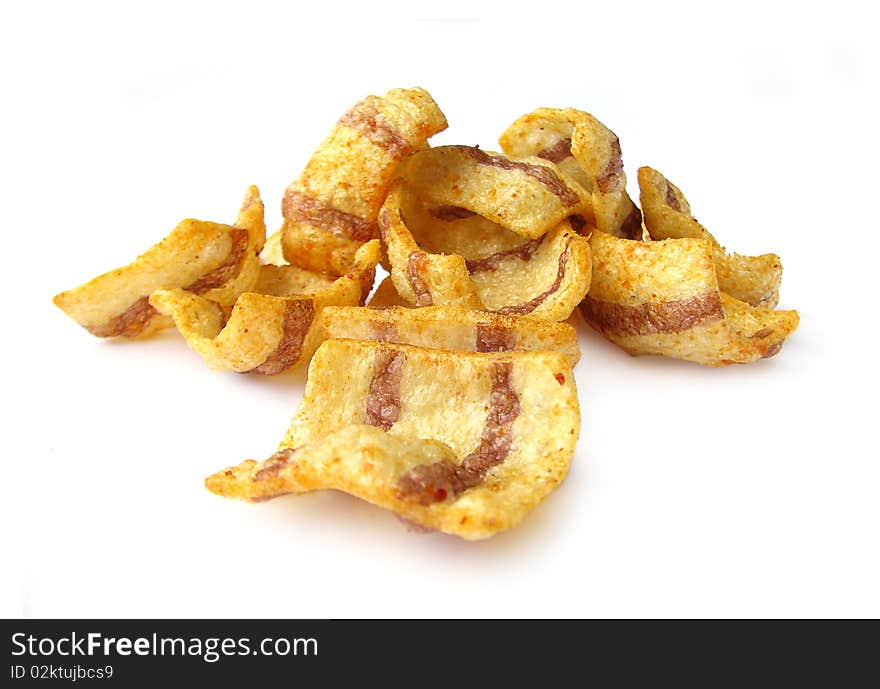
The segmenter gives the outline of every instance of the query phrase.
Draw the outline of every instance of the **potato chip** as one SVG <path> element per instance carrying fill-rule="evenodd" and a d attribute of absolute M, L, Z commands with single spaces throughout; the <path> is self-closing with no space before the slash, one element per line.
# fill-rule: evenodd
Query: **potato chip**
<path fill-rule="evenodd" d="M 499 142 L 505 154 L 518 158 L 533 156 L 555 163 L 562 171 L 581 185 L 591 196 L 591 210 L 583 214 L 586 223 L 612 235 L 633 239 L 642 239 L 641 214 L 626 192 L 626 179 L 623 169 L 620 144 L 617 136 L 589 113 L 573 109 L 540 108 L 515 120 L 500 137 Z"/>
<path fill-rule="evenodd" d="M 391 266 L 391 276 L 398 294 L 414 306 L 445 305 L 455 305 L 475 309 L 482 309 L 483 305 L 472 283 L 463 257 L 456 255 L 444 255 L 428 254 L 419 247 L 408 230 L 401 211 L 401 205 L 408 196 L 402 182 L 394 183 L 380 211 L 378 220 L 380 237 Z"/>
<path fill-rule="evenodd" d="M 253 501 L 319 489 L 339 489 L 391 510 L 410 522 L 470 539 L 481 539 L 515 526 L 565 478 L 580 429 L 578 398 L 568 360 L 562 354 L 545 352 L 454 353 L 409 346 L 351 340 L 328 340 L 317 350 L 311 364 L 303 402 L 277 452 L 264 462 L 247 461 L 214 474 L 205 481 L 209 490 L 220 495 Z"/>
<path fill-rule="evenodd" d="M 422 148 L 428 138 L 447 128 L 446 119 L 429 94 L 421 88 L 391 90 L 382 97 L 368 96 L 343 115 L 329 135 L 314 153 L 299 179 L 288 187 L 283 200 L 282 246 L 285 260 L 311 271 L 341 276 L 352 263 L 356 249 L 367 241 L 377 237 L 376 217 L 399 163 L 408 155 Z"/>
<path fill-rule="evenodd" d="M 720 290 L 751 305 L 774 309 L 778 302 L 782 271 L 781 261 L 776 254 L 749 256 L 727 253 L 714 237 L 691 214 L 689 203 L 680 190 L 660 173 L 648 167 L 641 167 L 637 173 L 641 194 L 641 203 L 649 235 L 653 239 L 682 238 L 699 238 L 709 242 L 712 248 Z"/>
<path fill-rule="evenodd" d="M 161 313 L 170 316 L 190 347 L 200 355 L 211 369 L 273 375 L 307 362 L 325 337 L 321 324 L 321 311 L 326 305 L 362 305 L 371 288 L 380 250 L 378 240 L 372 240 L 358 249 L 354 265 L 347 274 L 333 281 L 322 275 L 311 274 L 292 266 L 262 266 L 256 289 L 264 293 L 246 292 L 238 298 L 227 320 L 218 304 L 204 297 L 179 289 L 155 292 L 150 298 L 150 304 Z"/>
<path fill-rule="evenodd" d="M 253 186 L 248 189 L 235 226 L 191 219 L 184 220 L 163 240 L 149 249 L 130 264 L 99 276 L 81 286 L 56 295 L 53 302 L 74 320 L 98 337 L 135 337 L 144 336 L 171 325 L 170 319 L 159 314 L 149 303 L 149 296 L 154 290 L 179 288 L 217 303 L 224 309 L 228 309 L 241 293 L 251 289 L 257 281 L 260 268 L 258 256 L 265 242 L 264 208 L 257 188 Z"/>
<path fill-rule="evenodd" d="M 454 225 L 459 222 L 472 223 L 470 218 L 449 221 L 431 217 L 430 212 L 416 210 L 422 201 L 416 198 L 405 182 L 399 181 L 392 188 L 379 216 L 380 233 L 392 268 L 391 275 L 398 294 L 414 306 L 453 305 L 557 321 L 566 319 L 588 290 L 591 264 L 588 241 L 573 230 L 568 220 L 564 220 L 539 240 L 519 241 L 519 246 L 487 255 L 474 253 L 470 259 L 451 253 L 428 253 L 417 244 L 409 227 L 409 221 L 424 222 L 428 217 L 435 228 L 421 227 L 416 231 L 422 236 L 432 236 L 432 246 L 451 249 L 463 247 L 470 239 L 447 247 L 443 238 L 448 232 L 435 224 Z M 485 236 L 490 238 L 485 243 L 492 252 L 501 247 L 490 230 Z M 448 231 L 451 237 L 467 236 L 468 232 Z M 498 227 L 506 243 L 511 232 Z M 472 246 L 478 247 L 482 242 L 476 241 Z"/>
<path fill-rule="evenodd" d="M 556 351 L 565 355 L 573 367 L 580 358 L 576 330 L 567 323 L 543 322 L 516 316 L 508 316 L 478 311 L 452 306 L 432 306 L 416 309 L 396 308 L 326 307 L 321 314 L 326 337 L 333 339 L 373 340 L 455 351 L 485 352 L 519 350 Z"/>
<path fill-rule="evenodd" d="M 590 201 L 584 190 L 551 162 L 538 158 L 511 159 L 501 154 L 466 146 L 443 146 L 420 152 L 412 156 L 401 165 L 399 174 L 422 201 L 451 213 L 472 212 L 512 232 L 531 239 L 539 238 L 567 217 L 588 212 Z"/>
<path fill-rule="evenodd" d="M 707 240 L 694 238 L 670 239 L 647 242 L 625 240 L 597 231 L 592 234 L 593 274 L 589 295 L 580 306 L 586 320 L 611 340 L 633 355 L 656 354 L 714 366 L 749 362 L 772 356 L 779 352 L 785 340 L 797 327 L 799 320 L 797 311 L 778 311 L 752 306 L 719 291 L 712 246 Z"/>

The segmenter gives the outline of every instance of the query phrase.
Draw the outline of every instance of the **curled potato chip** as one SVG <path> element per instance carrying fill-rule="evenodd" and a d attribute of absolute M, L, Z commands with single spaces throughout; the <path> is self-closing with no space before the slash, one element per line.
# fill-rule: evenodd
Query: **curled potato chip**
<path fill-rule="evenodd" d="M 566 319 L 588 290 L 591 264 L 588 241 L 576 233 L 567 220 L 563 220 L 539 240 L 518 241 L 518 247 L 502 248 L 513 233 L 498 227 L 474 235 L 476 240 L 464 239 L 474 227 L 472 217 L 453 220 L 438 219 L 419 205 L 424 203 L 412 193 L 407 184 L 399 180 L 392 188 L 379 215 L 380 232 L 391 266 L 391 277 L 400 296 L 415 306 L 452 305 L 559 321 Z M 431 237 L 432 245 L 445 253 L 427 253 L 416 241 L 409 227 L 410 221 L 416 227 L 427 220 L 432 223 L 415 230 L 420 236 Z M 463 233 L 437 225 L 454 225 L 460 222 L 469 224 Z M 468 245 L 475 248 L 470 258 L 445 251 L 468 249 Z M 450 245 L 443 239 L 447 234 L 454 239 Z M 476 228 L 482 232 L 486 227 L 482 224 Z M 484 251 L 495 251 L 487 256 Z"/>
<path fill-rule="evenodd" d="M 328 340 L 317 350 L 311 364 L 303 402 L 277 452 L 263 462 L 247 461 L 212 475 L 205 481 L 209 490 L 222 496 L 258 501 L 284 494 L 323 489 L 343 490 L 385 508 L 418 525 L 473 539 L 485 538 L 516 525 L 565 478 L 580 429 L 578 398 L 567 358 L 552 352 L 456 353 L 409 346 L 350 340 Z"/>
<path fill-rule="evenodd" d="M 380 251 L 378 240 L 372 240 L 357 250 L 354 265 L 347 274 L 332 281 L 327 276 L 312 274 L 292 266 L 261 266 L 261 275 L 254 292 L 247 292 L 238 297 L 228 320 L 219 305 L 207 298 L 178 289 L 157 291 L 150 298 L 150 304 L 160 313 L 170 316 L 190 347 L 200 355 L 211 369 L 273 375 L 308 361 L 317 347 L 325 338 L 321 325 L 320 312 L 325 306 L 362 304 L 370 290 Z"/>
<path fill-rule="evenodd" d="M 588 240 L 575 232 L 568 221 L 564 221 L 545 235 L 528 253 L 509 252 L 469 265 L 472 281 L 486 308 L 497 313 L 530 315 L 553 321 L 563 320 L 569 317 L 590 287 L 591 259 Z"/>
<path fill-rule="evenodd" d="M 545 322 L 514 316 L 508 316 L 478 311 L 452 306 L 432 306 L 417 309 L 395 308 L 327 307 L 321 312 L 326 337 L 333 339 L 373 340 L 455 351 L 489 352 L 518 350 L 556 351 L 565 355 L 573 367 L 580 356 L 575 328 L 566 323 Z"/>
<path fill-rule="evenodd" d="M 352 107 L 338 122 L 329 135 L 314 153 L 299 179 L 287 188 L 283 201 L 282 247 L 286 261 L 312 271 L 340 275 L 352 264 L 356 249 L 365 242 L 376 237 L 376 216 L 399 163 L 407 156 L 423 147 L 429 137 L 445 129 L 447 125 L 445 117 L 429 94 L 422 88 L 392 90 L 381 97 L 369 96 Z"/>
<path fill-rule="evenodd" d="M 400 175 L 411 189 L 425 202 L 448 213 L 472 212 L 512 232 L 531 239 L 539 238 L 569 216 L 583 214 L 589 210 L 589 198 L 581 186 L 573 181 L 551 162 L 539 158 L 511 159 L 498 153 L 484 151 L 476 147 L 455 145 L 432 148 L 413 155 L 401 165 Z"/>
<path fill-rule="evenodd" d="M 708 241 L 712 248 L 720 290 L 748 304 L 772 309 L 777 305 L 782 273 L 781 260 L 774 254 L 751 256 L 727 254 L 712 234 L 693 218 L 688 201 L 679 189 L 656 170 L 643 166 L 638 172 L 641 202 L 649 235 L 653 239 L 682 238 L 698 238 Z"/>
<path fill-rule="evenodd" d="M 458 255 L 432 255 L 422 251 L 407 228 L 401 208 L 407 194 L 402 182 L 396 182 L 391 188 L 378 217 L 379 231 L 391 268 L 391 275 L 396 289 L 400 296 L 415 306 L 428 306 L 436 304 L 456 305 L 481 310 L 483 306 L 470 279 L 464 258 Z"/>
<path fill-rule="evenodd" d="M 573 109 L 540 108 L 517 119 L 500 137 L 499 142 L 505 154 L 518 158 L 533 156 L 555 163 L 561 170 L 579 183 L 591 196 L 591 212 L 583 214 L 586 222 L 604 232 L 631 239 L 642 239 L 641 214 L 626 192 L 626 179 L 623 169 L 620 143 L 617 136 L 589 113 Z"/>
<path fill-rule="evenodd" d="M 719 291 L 712 246 L 703 239 L 685 238 L 644 242 L 621 239 L 596 231 L 590 240 L 593 254 L 593 276 L 589 294 L 580 307 L 586 319 L 609 339 L 633 355 L 657 354 L 714 366 L 748 362 L 770 357 L 779 352 L 785 340 L 797 327 L 799 320 L 797 311 L 778 311 L 752 306 Z"/>
<path fill-rule="evenodd" d="M 228 309 L 241 293 L 252 288 L 256 282 L 260 268 L 258 258 L 265 241 L 264 207 L 257 188 L 253 186 L 248 189 L 235 226 L 191 219 L 184 220 L 163 240 L 149 249 L 130 264 L 99 276 L 78 287 L 55 296 L 54 303 L 74 320 L 98 337 L 135 337 L 144 336 L 171 325 L 170 319 L 159 314 L 149 303 L 149 294 L 158 289 L 181 288 L 195 295 L 201 295 Z"/>

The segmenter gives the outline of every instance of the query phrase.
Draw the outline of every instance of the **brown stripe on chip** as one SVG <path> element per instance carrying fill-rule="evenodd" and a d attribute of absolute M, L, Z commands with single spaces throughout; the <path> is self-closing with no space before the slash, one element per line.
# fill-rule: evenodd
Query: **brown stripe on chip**
<path fill-rule="evenodd" d="M 512 444 L 512 424 L 520 414 L 520 400 L 512 385 L 513 364 L 509 362 L 496 362 L 491 368 L 492 386 L 490 397 L 490 407 L 486 423 L 479 447 L 462 461 L 462 466 L 472 477 L 472 485 L 482 480 L 488 470 L 506 459 Z"/>
<path fill-rule="evenodd" d="M 518 170 L 534 178 L 542 184 L 566 206 L 570 207 L 579 205 L 581 201 L 578 196 L 551 168 L 512 160 L 500 155 L 491 155 L 477 147 L 457 146 L 457 148 L 465 152 L 479 164 L 495 167 L 506 170 Z"/>
<path fill-rule="evenodd" d="M 372 339 L 382 342 L 387 342 L 391 343 L 398 342 L 400 337 L 397 325 L 394 323 L 377 320 L 373 320 L 369 322 L 372 335 Z M 395 308 L 390 306 L 384 308 Z"/>
<path fill-rule="evenodd" d="M 618 189 L 622 180 L 623 172 L 622 152 L 618 137 L 615 136 L 611 142 L 611 154 L 605 166 L 596 178 L 596 183 L 599 189 L 603 193 L 609 193 Z"/>
<path fill-rule="evenodd" d="M 338 237 L 355 241 L 365 242 L 377 235 L 375 224 L 355 215 L 342 211 L 323 201 L 297 190 L 289 189 L 285 193 L 282 204 L 282 212 L 285 219 L 304 222 L 327 231 Z"/>
<path fill-rule="evenodd" d="M 529 301 L 520 304 L 508 306 L 497 310 L 496 313 L 505 314 L 519 315 L 531 313 L 549 297 L 559 289 L 565 274 L 566 265 L 569 257 L 569 248 L 572 241 L 570 237 L 567 242 L 564 251 L 559 255 L 557 273 L 554 281 L 549 288 Z"/>
<path fill-rule="evenodd" d="M 276 452 L 261 463 L 260 469 L 253 474 L 252 481 L 259 481 L 277 477 L 285 466 L 287 466 L 294 455 L 296 454 L 297 450 L 292 448 L 285 448 Z"/>
<path fill-rule="evenodd" d="M 251 369 L 250 373 L 266 375 L 275 375 L 289 368 L 301 358 L 304 339 L 315 318 L 315 309 L 314 302 L 308 298 L 299 300 L 288 300 L 285 306 L 282 323 L 282 335 L 278 345 L 259 366 Z"/>
<path fill-rule="evenodd" d="M 157 312 L 149 303 L 149 297 L 142 297 L 120 314 L 103 324 L 91 326 L 83 326 L 92 334 L 101 338 L 119 336 L 134 337 L 140 334 Z"/>
<path fill-rule="evenodd" d="M 679 300 L 655 303 L 646 302 L 635 306 L 630 306 L 600 301 L 592 298 L 588 295 L 582 303 L 582 309 L 587 318 L 599 325 L 605 330 L 622 335 L 637 335 L 681 332 L 697 326 L 724 318 L 724 314 L 718 293 L 710 293 Z"/>
<path fill-rule="evenodd" d="M 768 347 L 763 353 L 761 358 L 770 358 L 774 356 L 780 352 L 783 346 L 784 341 L 780 341 Z"/>
<path fill-rule="evenodd" d="M 511 377 L 513 366 L 511 362 L 497 362 L 492 365 L 491 372 L 492 384 L 489 410 L 479 446 L 457 465 L 448 460 L 415 466 L 400 477 L 397 484 L 400 497 L 425 505 L 457 498 L 461 493 L 482 483 L 489 470 L 505 461 L 509 454 L 512 444 L 512 426 L 520 412 L 520 400 L 512 386 Z"/>
<path fill-rule="evenodd" d="M 247 230 L 239 229 L 234 229 L 229 232 L 232 242 L 230 251 L 224 263 L 184 288 L 186 290 L 198 294 L 202 294 L 223 285 L 238 276 L 247 252 L 249 234 Z"/>
<path fill-rule="evenodd" d="M 554 163 L 559 163 L 571 156 L 571 137 L 560 140 L 552 146 L 540 150 L 536 155 L 540 158 L 545 159 Z"/>
<path fill-rule="evenodd" d="M 400 385 L 405 357 L 403 352 L 382 347 L 375 352 L 374 371 L 365 405 L 364 423 L 375 426 L 387 431 L 398 419 L 400 412 Z"/>
<path fill-rule="evenodd" d="M 671 184 L 670 185 L 667 180 L 666 188 L 666 192 L 665 199 L 667 205 L 677 211 L 681 212 L 682 208 L 677 195 L 674 189 Z"/>
<path fill-rule="evenodd" d="M 620 236 L 625 239 L 638 240 L 642 240 L 642 213 L 637 207 L 633 206 L 629 214 L 620 227 Z"/>
<path fill-rule="evenodd" d="M 433 303 L 433 299 L 428 287 L 423 278 L 422 273 L 427 266 L 427 254 L 423 252 L 412 252 L 407 260 L 406 271 L 408 281 L 416 297 L 416 307 L 431 306 Z"/>
<path fill-rule="evenodd" d="M 373 96 L 369 96 L 354 106 L 340 118 L 339 124 L 356 130 L 363 134 L 372 143 L 388 152 L 391 156 L 400 157 L 407 155 L 414 150 L 405 137 L 398 132 L 387 118 L 376 106 L 380 99 Z"/>
<path fill-rule="evenodd" d="M 516 345 L 516 336 L 512 329 L 505 326 L 489 323 L 478 323 L 476 327 L 476 352 L 487 352 L 508 351 L 514 349 Z"/>
<path fill-rule="evenodd" d="M 524 261 L 531 259 L 534 254 L 540 246 L 542 241 L 541 239 L 536 239 L 525 243 L 518 247 L 498 252 L 489 256 L 479 259 L 466 259 L 466 266 L 469 273 L 483 272 L 496 270 L 503 261 L 508 258 L 514 257 Z"/>

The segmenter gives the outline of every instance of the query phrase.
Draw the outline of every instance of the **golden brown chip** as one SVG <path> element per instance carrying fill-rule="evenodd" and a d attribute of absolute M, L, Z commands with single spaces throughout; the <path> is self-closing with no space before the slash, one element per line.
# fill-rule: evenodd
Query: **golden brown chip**
<path fill-rule="evenodd" d="M 454 353 L 409 346 L 350 340 L 328 340 L 317 350 L 311 364 L 303 402 L 277 452 L 262 463 L 249 461 L 216 473 L 205 481 L 208 488 L 219 495 L 254 501 L 319 489 L 342 490 L 395 512 L 410 522 L 470 539 L 485 538 L 516 525 L 565 478 L 580 428 L 578 399 L 570 367 L 564 355 L 548 352 Z"/>
<path fill-rule="evenodd" d="M 264 208 L 257 188 L 253 186 L 248 189 L 235 226 L 191 219 L 184 220 L 163 240 L 149 249 L 130 264 L 99 276 L 80 287 L 58 294 L 53 302 L 74 320 L 98 337 L 135 337 L 144 336 L 171 325 L 171 320 L 159 314 L 149 303 L 149 295 L 156 290 L 179 288 L 217 303 L 224 309 L 228 309 L 241 293 L 251 289 L 257 281 L 260 268 L 258 257 L 265 240 Z"/>
<path fill-rule="evenodd" d="M 414 306 L 453 305 L 557 321 L 566 319 L 588 290 L 591 264 L 588 241 L 573 231 L 569 222 L 565 219 L 539 240 L 529 240 L 511 249 L 501 249 L 489 255 L 478 254 L 476 247 L 470 258 L 452 253 L 429 253 L 417 244 L 409 227 L 410 221 L 430 223 L 416 230 L 422 236 L 429 237 L 432 246 L 450 250 L 479 244 L 470 240 L 456 240 L 458 245 L 446 246 L 444 225 L 453 225 L 459 222 L 471 222 L 470 218 L 449 221 L 438 219 L 425 210 L 417 210 L 422 200 L 415 197 L 406 183 L 399 181 L 392 188 L 379 215 L 380 232 L 391 266 L 391 275 L 398 294 Z M 486 243 L 493 251 L 504 245 L 492 238 L 492 229 L 484 234 L 491 239 Z M 497 227 L 504 241 L 509 241 L 510 232 Z M 467 234 L 452 231 L 453 238 Z"/>
<path fill-rule="evenodd" d="M 582 215 L 589 210 L 589 198 L 581 186 L 569 178 L 551 162 L 538 158 L 511 159 L 501 154 L 466 146 L 441 146 L 417 153 L 402 163 L 399 173 L 411 190 L 425 203 L 442 213 L 474 213 L 512 232 L 531 239 L 539 238 L 570 215 Z"/>
<path fill-rule="evenodd" d="M 747 256 L 727 253 L 714 237 L 692 216 L 689 204 L 682 192 L 659 172 L 649 167 L 641 167 L 638 172 L 641 203 L 649 235 L 653 239 L 682 238 L 699 238 L 708 242 L 712 248 L 720 290 L 746 303 L 771 309 L 777 305 L 782 272 L 781 260 L 774 254 Z"/>
<path fill-rule="evenodd" d="M 515 316 L 508 316 L 478 311 L 452 306 L 433 306 L 415 309 L 394 307 L 380 309 L 367 307 L 327 307 L 321 312 L 326 337 L 333 339 L 373 340 L 455 351 L 487 352 L 516 350 L 535 351 L 556 351 L 565 355 L 573 367 L 580 355 L 575 328 L 566 323 L 547 322 Z"/>
<path fill-rule="evenodd" d="M 211 369 L 273 375 L 307 362 L 317 347 L 325 338 L 321 324 L 321 311 L 324 307 L 362 304 L 370 290 L 379 253 L 379 241 L 373 240 L 358 249 L 354 265 L 347 274 L 333 281 L 321 275 L 309 274 L 292 266 L 262 266 L 257 288 L 265 293 L 246 292 L 238 298 L 228 319 L 224 318 L 223 310 L 212 300 L 179 289 L 155 292 L 150 298 L 150 304 L 160 313 L 171 316 L 190 347 L 200 355 Z"/>
<path fill-rule="evenodd" d="M 593 273 L 590 291 L 581 308 L 586 320 L 611 340 L 633 355 L 656 354 L 714 366 L 755 361 L 778 353 L 787 337 L 796 329 L 799 319 L 796 311 L 776 311 L 747 304 L 719 291 L 712 248 L 707 240 L 687 238 L 644 242 L 621 239 L 596 231 L 592 235 Z"/>
<path fill-rule="evenodd" d="M 314 153 L 299 179 L 287 187 L 282 206 L 284 221 L 282 232 L 283 255 L 287 261 L 311 271 L 340 275 L 353 263 L 355 250 L 365 242 L 377 237 L 376 217 L 399 163 L 410 154 L 422 148 L 428 138 L 446 128 L 446 119 L 429 94 L 422 88 L 391 90 L 382 97 L 368 96 L 343 115 L 329 135 Z"/>
<path fill-rule="evenodd" d="M 642 239 L 641 215 L 627 193 L 619 140 L 617 136 L 589 113 L 573 109 L 539 108 L 515 121 L 498 139 L 505 154 L 518 158 L 533 156 L 552 162 L 583 187 L 591 196 L 591 210 L 582 214 L 586 223 L 604 232 L 631 239 Z"/>

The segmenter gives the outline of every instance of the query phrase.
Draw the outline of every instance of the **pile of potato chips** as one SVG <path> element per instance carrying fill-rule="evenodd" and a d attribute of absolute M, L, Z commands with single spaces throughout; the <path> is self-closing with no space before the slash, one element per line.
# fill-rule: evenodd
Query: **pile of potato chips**
<path fill-rule="evenodd" d="M 283 228 L 267 239 L 260 193 L 251 186 L 233 226 L 189 219 L 131 263 L 54 297 L 57 306 L 97 337 L 143 337 L 173 324 L 210 368 L 268 375 L 309 364 L 304 400 L 277 452 L 262 462 L 247 461 L 214 474 L 205 483 L 216 494 L 253 501 L 321 489 L 339 489 L 389 509 L 417 526 L 479 540 L 516 525 L 565 478 L 580 430 L 580 413 L 572 369 L 580 356 L 574 327 L 566 321 L 577 307 L 591 325 L 630 354 L 656 354 L 714 366 L 750 362 L 775 355 L 798 324 L 797 311 L 776 311 L 782 268 L 778 257 L 729 254 L 693 217 L 683 192 L 651 167 L 638 170 L 641 211 L 628 196 L 618 137 L 590 114 L 576 110 L 541 108 L 518 119 L 500 136 L 501 154 L 468 146 L 429 147 L 427 140 L 448 124 L 428 92 L 416 87 L 365 98 L 345 113 L 283 196 Z M 390 275 L 373 291 L 376 266 L 381 263 Z"/>

